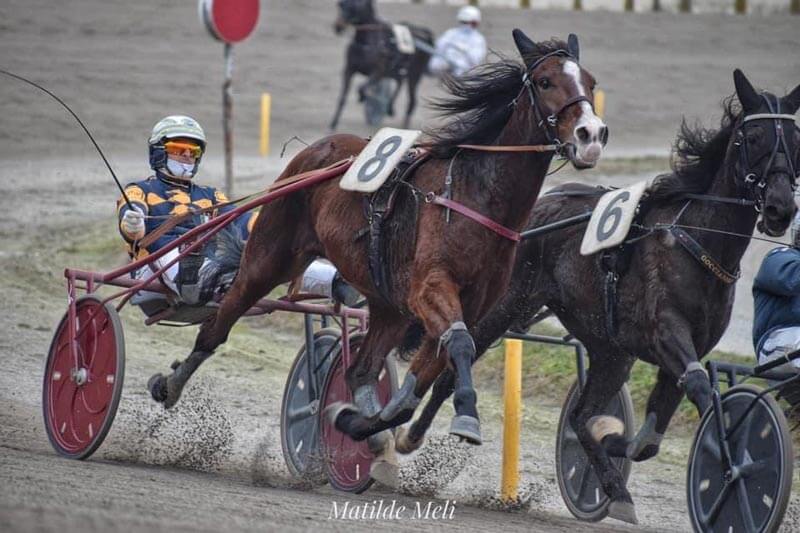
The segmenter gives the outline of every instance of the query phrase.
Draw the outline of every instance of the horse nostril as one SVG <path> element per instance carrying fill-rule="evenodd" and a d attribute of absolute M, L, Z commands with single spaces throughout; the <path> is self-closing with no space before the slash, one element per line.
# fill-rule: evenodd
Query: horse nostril
<path fill-rule="evenodd" d="M 600 132 L 600 140 L 603 146 L 607 145 L 608 140 L 608 136 L 609 134 L 607 126 L 602 126 Z"/>
<path fill-rule="evenodd" d="M 575 129 L 575 135 L 578 140 L 582 143 L 588 142 L 590 135 L 588 129 L 584 126 Z"/>

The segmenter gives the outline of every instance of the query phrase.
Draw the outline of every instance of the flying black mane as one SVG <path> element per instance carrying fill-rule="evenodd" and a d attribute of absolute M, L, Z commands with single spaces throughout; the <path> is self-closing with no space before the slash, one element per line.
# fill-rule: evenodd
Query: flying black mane
<path fill-rule="evenodd" d="M 520 93 L 523 87 L 523 77 L 527 68 L 517 60 L 501 59 L 500 61 L 483 65 L 472 70 L 461 78 L 445 77 L 444 84 L 449 96 L 433 101 L 431 106 L 440 112 L 440 116 L 450 119 L 442 126 L 425 132 L 432 141 L 431 153 L 435 157 L 451 157 L 459 144 L 490 144 L 495 141 L 513 113 L 512 102 Z M 555 39 L 536 44 L 536 51 L 525 59 L 527 65 L 544 55 L 560 49 L 566 49 L 566 43 Z"/>
<path fill-rule="evenodd" d="M 699 125 L 691 126 L 683 119 L 674 147 L 672 166 L 672 173 L 658 176 L 651 187 L 651 199 L 666 201 L 680 199 L 683 195 L 692 193 L 696 194 L 705 192 L 710 187 L 725 159 L 727 148 L 739 114 L 735 96 L 730 96 L 723 101 L 723 115 L 719 129 L 706 129 Z"/>

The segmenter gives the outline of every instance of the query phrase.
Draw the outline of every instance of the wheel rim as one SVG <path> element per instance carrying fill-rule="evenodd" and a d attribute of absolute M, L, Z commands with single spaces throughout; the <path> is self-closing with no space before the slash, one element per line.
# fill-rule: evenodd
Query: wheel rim
<path fill-rule="evenodd" d="M 370 451 L 366 440 L 357 442 L 335 428 L 323 414 L 321 438 L 323 455 L 326 459 L 325 464 L 330 483 L 336 489 L 349 492 L 360 492 L 367 489 L 372 482 L 369 473 L 374 457 Z M 336 402 L 352 402 L 352 396 L 345 380 L 345 370 L 340 354 L 332 364 L 322 400 L 322 410 Z M 380 375 L 378 385 L 378 396 L 382 404 L 386 404 L 391 397 L 391 383 L 389 372 L 383 369 Z M 360 344 L 360 340 L 351 342 L 351 353 L 355 354 L 357 349 L 356 343 Z"/>
<path fill-rule="evenodd" d="M 776 414 L 777 404 L 774 408 L 766 397 L 762 397 L 728 440 L 734 469 L 741 472 L 726 484 L 726 473 L 723 469 L 717 435 L 717 424 L 711 409 L 707 412 L 698 431 L 692 450 L 688 483 L 691 514 L 695 528 L 702 531 L 763 531 L 771 529 L 777 513 L 783 506 L 786 464 L 784 454 L 786 435 Z M 726 429 L 737 421 L 756 397 L 758 392 L 750 390 L 734 391 L 723 397 L 723 416 Z"/>
<path fill-rule="evenodd" d="M 562 412 L 563 424 L 559 433 L 559 460 L 557 466 L 562 492 L 573 515 L 584 520 L 598 520 L 604 518 L 610 501 L 603 488 L 578 438 L 569 421 L 569 414 L 574 408 L 578 400 L 577 383 L 570 390 L 569 400 Z M 612 399 L 609 404 L 600 414 L 615 416 L 625 423 L 626 433 L 631 433 L 632 422 L 624 406 L 625 390 L 621 390 Z M 628 473 L 626 458 L 612 458 L 613 463 L 627 481 Z"/>
<path fill-rule="evenodd" d="M 45 425 L 51 442 L 59 454 L 74 458 L 84 458 L 89 456 L 103 440 L 115 416 L 124 375 L 124 348 L 121 337 L 121 327 L 115 310 L 109 306 L 102 306 L 99 299 L 92 297 L 84 297 L 76 302 L 78 368 L 70 354 L 70 339 L 67 315 L 60 323 L 52 342 L 46 365 L 43 390 L 44 398 Z"/>
<path fill-rule="evenodd" d="M 293 474 L 301 478 L 317 477 L 323 473 L 323 464 L 319 447 L 319 401 L 312 405 L 311 390 L 306 382 L 308 374 L 307 366 L 308 362 L 307 352 L 303 350 L 292 370 L 286 385 L 286 398 L 283 405 L 282 422 L 285 458 Z M 314 341 L 316 352 L 322 362 L 315 375 L 325 376 L 330 365 L 330 352 L 338 342 L 338 337 L 330 335 L 317 337 Z M 322 384 L 317 384 L 318 389 Z"/>

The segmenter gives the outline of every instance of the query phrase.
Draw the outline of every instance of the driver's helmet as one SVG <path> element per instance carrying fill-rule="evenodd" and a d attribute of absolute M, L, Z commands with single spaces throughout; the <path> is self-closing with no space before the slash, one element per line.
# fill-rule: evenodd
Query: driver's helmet
<path fill-rule="evenodd" d="M 458 12 L 457 18 L 458 22 L 463 23 L 472 23 L 479 24 L 481 21 L 481 14 L 480 10 L 476 7 L 471 5 L 466 5 L 461 8 Z"/>
<path fill-rule="evenodd" d="M 791 227 L 791 231 L 792 247 L 800 250 L 800 210 L 798 210 L 792 222 Z"/>
<path fill-rule="evenodd" d="M 153 170 L 172 174 L 167 168 L 167 151 L 171 140 L 187 140 L 190 147 L 195 144 L 198 149 L 195 158 L 194 168 L 190 172 L 190 177 L 194 176 L 199 168 L 199 164 L 206 147 L 206 137 L 204 131 L 197 121 L 190 117 L 182 115 L 172 115 L 159 120 L 154 127 L 148 140 L 150 165 Z"/>

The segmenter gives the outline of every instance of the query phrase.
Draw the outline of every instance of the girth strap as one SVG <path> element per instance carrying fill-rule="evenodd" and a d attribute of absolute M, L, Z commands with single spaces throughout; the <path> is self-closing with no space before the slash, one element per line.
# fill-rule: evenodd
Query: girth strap
<path fill-rule="evenodd" d="M 688 252 L 720 280 L 727 284 L 735 283 L 741 275 L 740 270 L 734 273 L 730 273 L 711 256 L 709 252 L 705 249 L 683 229 L 675 227 L 670 227 L 669 231 L 686 250 Z"/>

